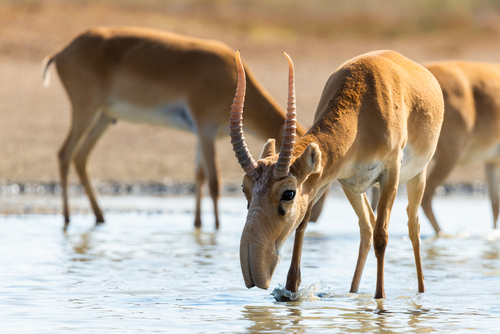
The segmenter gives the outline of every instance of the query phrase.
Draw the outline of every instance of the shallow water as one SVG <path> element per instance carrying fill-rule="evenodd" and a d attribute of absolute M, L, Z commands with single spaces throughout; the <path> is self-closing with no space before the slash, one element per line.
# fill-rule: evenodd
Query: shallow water
<path fill-rule="evenodd" d="M 295 302 L 277 302 L 270 294 L 279 284 L 284 285 L 291 257 L 292 237 L 284 246 L 282 259 L 275 273 L 269 290 L 246 289 L 241 275 L 238 254 L 239 240 L 246 214 L 246 204 L 242 198 L 222 198 L 221 203 L 221 230 L 214 233 L 209 201 L 205 202 L 204 227 L 200 232 L 193 229 L 192 198 L 110 197 L 101 199 L 107 209 L 107 224 L 93 228 L 93 216 L 83 214 L 75 215 L 68 231 L 63 234 L 61 215 L 0 215 L 0 314 L 2 333 L 137 333 L 142 332 L 243 333 L 398 332 L 466 332 L 470 331 L 495 332 L 500 325 L 500 231 L 492 231 L 491 215 L 487 199 L 455 198 L 438 198 L 435 202 L 438 219 L 450 237 L 434 238 L 430 224 L 422 217 L 422 253 L 427 292 L 423 294 L 416 292 L 417 283 L 411 245 L 407 237 L 405 199 L 397 198 L 391 219 L 389 244 L 386 253 L 386 300 L 374 300 L 376 265 L 373 251 L 369 255 L 358 295 L 348 293 L 357 255 L 359 236 L 356 218 L 346 199 L 331 197 L 319 222 L 309 225 L 304 244 L 302 270 L 302 288 L 319 286 L 311 298 L 305 297 Z"/>

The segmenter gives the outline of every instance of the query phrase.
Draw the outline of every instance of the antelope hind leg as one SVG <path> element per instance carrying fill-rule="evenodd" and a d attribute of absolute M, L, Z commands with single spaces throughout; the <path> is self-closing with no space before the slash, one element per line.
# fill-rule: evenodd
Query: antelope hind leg
<path fill-rule="evenodd" d="M 413 247 L 418 283 L 418 292 L 425 292 L 424 279 L 421 260 L 420 249 L 420 224 L 418 214 L 418 209 L 422 200 L 425 184 L 426 168 L 423 171 L 407 182 L 408 205 L 407 207 L 409 236 Z"/>
<path fill-rule="evenodd" d="M 498 168 L 495 164 L 487 163 L 485 167 L 486 167 L 486 171 L 488 184 L 489 194 L 493 215 L 493 226 L 495 230 L 497 227 L 497 223 L 499 215 L 499 208 L 500 204 L 499 195 L 499 185 Z"/>
<path fill-rule="evenodd" d="M 381 194 L 377 208 L 377 212 L 376 223 L 374 229 L 373 239 L 375 255 L 377 259 L 377 279 L 375 297 L 377 299 L 386 297 L 384 286 L 384 266 L 385 252 L 388 241 L 388 228 L 391 211 L 397 193 L 397 189 L 399 181 L 399 175 L 400 167 L 399 163 L 395 166 L 385 171 L 382 175 L 380 183 Z"/>
<path fill-rule="evenodd" d="M 92 150 L 99 139 L 101 137 L 112 122 L 112 120 L 103 113 L 96 124 L 95 124 L 78 151 L 75 157 L 75 164 L 77 172 L 83 185 L 91 204 L 96 218 L 96 223 L 104 223 L 104 217 L 96 199 L 94 185 L 93 187 L 92 179 L 89 174 L 88 158 Z"/>

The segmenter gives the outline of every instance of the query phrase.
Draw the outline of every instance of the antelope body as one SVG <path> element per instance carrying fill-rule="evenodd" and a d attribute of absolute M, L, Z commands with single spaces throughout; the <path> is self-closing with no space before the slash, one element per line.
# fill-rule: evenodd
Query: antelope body
<path fill-rule="evenodd" d="M 295 117 L 295 100 L 293 84 L 293 66 L 290 59 L 289 108 L 282 147 L 279 154 L 274 153 L 274 140 L 267 141 L 259 160 L 255 162 L 248 151 L 239 144 L 234 144 L 234 149 L 244 170 L 243 185 L 248 204 L 248 213 L 240 244 L 240 259 L 245 283 L 248 288 L 255 286 L 267 289 L 280 257 L 280 250 L 285 240 L 295 231 L 295 239 L 291 265 L 287 278 L 286 289 L 295 292 L 300 286 L 300 263 L 303 239 L 313 205 L 322 195 L 332 181 L 339 180 L 359 219 L 361 240 L 357 263 L 350 292 L 357 292 L 366 257 L 373 241 L 377 263 L 377 281 L 375 298 L 384 298 L 384 256 L 388 238 L 388 223 L 398 184 L 406 182 L 408 191 L 409 235 L 414 249 L 419 291 L 425 291 L 420 254 L 418 210 L 425 186 L 425 170 L 435 151 L 442 122 L 444 109 L 442 93 L 437 81 L 427 69 L 392 51 L 376 51 L 349 60 L 332 73 L 326 84 L 316 112 L 313 125 L 306 134 L 296 142 L 293 133 Z M 243 68 L 237 55 L 240 77 L 231 115 L 232 143 L 239 143 L 238 134 L 238 118 L 242 111 L 242 98 L 244 90 Z M 364 192 L 377 183 L 381 185 L 381 196 L 376 219 Z"/>
<path fill-rule="evenodd" d="M 50 63 L 55 62 L 59 76 L 70 99 L 72 110 L 71 129 L 59 153 L 59 158 L 65 225 L 69 223 L 67 180 L 70 162 L 74 160 L 78 174 L 89 198 L 98 223 L 105 221 L 95 196 L 87 165 L 88 156 L 96 143 L 112 122 L 119 120 L 173 127 L 193 132 L 198 136 L 196 171 L 197 192 L 196 197 L 195 226 L 201 227 L 200 208 L 203 185 L 207 179 L 214 207 L 216 228 L 219 224 L 217 205 L 219 196 L 220 179 L 214 144 L 216 137 L 226 134 L 227 112 L 237 78 L 237 73 L 233 58 L 234 51 L 223 43 L 211 40 L 204 40 L 156 30 L 142 28 L 123 27 L 119 28 L 92 28 L 75 37 L 69 44 L 54 54 L 47 57 L 44 63 L 44 78 Z M 246 126 L 258 136 L 266 138 L 280 138 L 286 114 L 250 72 L 247 108 L 251 110 L 247 115 Z M 299 134 L 305 134 L 304 129 L 299 125 Z"/>
<path fill-rule="evenodd" d="M 445 105 L 445 114 L 443 124 L 434 159 L 435 163 L 427 179 L 427 183 L 422 202 L 422 208 L 438 235 L 441 231 L 432 209 L 432 200 L 436 189 L 445 179 L 456 165 L 464 165 L 476 162 L 484 162 L 486 166 L 486 171 L 493 214 L 494 229 L 496 228 L 499 214 L 499 187 L 498 164 L 500 164 L 500 65 L 460 61 L 433 62 L 424 66 L 436 77 L 442 89 Z"/>

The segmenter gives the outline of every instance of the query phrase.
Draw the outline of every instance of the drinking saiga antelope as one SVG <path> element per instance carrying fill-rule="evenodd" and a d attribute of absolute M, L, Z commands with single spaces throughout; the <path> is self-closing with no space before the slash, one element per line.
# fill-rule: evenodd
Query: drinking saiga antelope
<path fill-rule="evenodd" d="M 388 223 L 399 183 L 406 182 L 408 195 L 408 229 L 414 252 L 419 292 L 425 292 L 420 253 L 418 209 L 424 192 L 426 167 L 435 151 L 443 118 L 444 107 L 442 94 L 438 82 L 428 70 L 393 51 L 375 51 L 349 60 L 332 73 L 325 86 L 315 116 L 313 125 L 301 139 L 295 141 L 296 116 L 293 65 L 289 57 L 289 91 L 287 117 L 284 136 L 279 153 L 275 153 L 274 140 L 270 139 L 265 145 L 258 161 L 254 161 L 244 142 L 241 117 L 245 95 L 245 76 L 239 53 L 235 54 L 238 71 L 238 84 L 231 112 L 231 141 L 238 160 L 245 173 L 243 180 L 243 189 L 248 202 L 248 212 L 240 244 L 240 262 L 246 286 L 267 289 L 280 257 L 280 250 L 285 240 L 295 231 L 295 236 L 291 266 L 287 275 L 286 290 L 297 292 L 301 281 L 300 264 L 303 240 L 313 204 L 321 197 L 332 181 L 339 180 L 347 197 L 358 216 L 361 239 L 357 263 L 350 291 L 357 292 L 366 258 L 373 241 L 377 265 L 377 278 L 375 298 L 384 298 L 384 255 L 388 239 Z M 364 192 L 376 183 L 380 183 L 381 193 L 376 219 Z"/>
<path fill-rule="evenodd" d="M 234 61 L 234 51 L 220 41 L 204 40 L 156 30 L 142 28 L 122 27 L 118 28 L 92 28 L 75 37 L 68 45 L 45 59 L 43 69 L 44 79 L 51 63 L 55 62 L 59 76 L 71 102 L 72 114 L 70 131 L 59 153 L 59 160 L 65 227 L 70 223 L 68 203 L 67 182 L 71 160 L 75 162 L 77 172 L 88 196 L 98 223 L 104 222 L 103 214 L 97 202 L 88 166 L 88 157 L 93 148 L 110 124 L 118 120 L 173 127 L 193 132 L 198 136 L 196 167 L 196 194 L 195 227 L 201 227 L 200 206 L 204 184 L 207 179 L 213 203 L 216 227 L 219 227 L 218 204 L 220 183 L 219 168 L 215 156 L 215 138 L 227 135 L 227 110 L 236 85 L 237 73 Z M 263 138 L 281 138 L 285 119 L 285 112 L 257 80 L 247 67 L 248 79 L 247 116 L 244 124 L 250 131 Z M 306 131 L 299 124 L 298 131 L 302 136 Z"/>

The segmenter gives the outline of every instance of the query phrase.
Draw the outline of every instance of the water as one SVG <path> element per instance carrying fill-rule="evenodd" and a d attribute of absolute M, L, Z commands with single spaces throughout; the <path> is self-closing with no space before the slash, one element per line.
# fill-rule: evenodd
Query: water
<path fill-rule="evenodd" d="M 348 293 L 357 255 L 359 236 L 356 217 L 345 198 L 330 198 L 319 223 L 309 225 L 303 250 L 302 287 L 311 291 L 294 302 L 276 302 L 271 293 L 274 288 L 284 285 L 291 257 L 292 237 L 284 246 L 282 259 L 276 270 L 269 290 L 245 289 L 239 265 L 239 240 L 246 213 L 246 205 L 242 198 L 222 198 L 221 203 L 221 230 L 214 233 L 210 202 L 206 202 L 203 230 L 193 230 L 192 198 L 102 197 L 103 206 L 107 208 L 107 224 L 93 228 L 93 216 L 86 214 L 72 215 L 73 221 L 66 233 L 62 233 L 62 217 L 58 215 L 0 215 L 0 316 L 2 333 L 182 333 L 241 333 L 402 332 L 496 332 L 500 325 L 500 231 L 492 231 L 491 213 L 486 199 L 438 198 L 435 203 L 438 218 L 449 237 L 435 239 L 429 223 L 422 217 L 422 255 L 427 293 L 418 293 L 411 243 L 407 238 L 405 199 L 397 198 L 391 219 L 389 244 L 386 253 L 386 300 L 374 300 L 376 262 L 372 251 L 368 258 L 358 295 Z M 72 203 L 85 202 L 84 198 L 72 199 Z M 59 198 L 47 199 L 48 206 Z"/>

